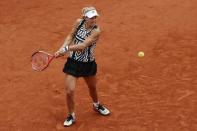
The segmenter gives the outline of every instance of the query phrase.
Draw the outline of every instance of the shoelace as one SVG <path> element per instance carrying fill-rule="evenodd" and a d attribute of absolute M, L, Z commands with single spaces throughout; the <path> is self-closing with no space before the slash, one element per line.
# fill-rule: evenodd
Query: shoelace
<path fill-rule="evenodd" d="M 67 121 L 69 121 L 73 119 L 72 115 L 70 115 L 67 117 Z"/>
<path fill-rule="evenodd" d="M 105 110 L 105 109 L 100 103 L 98 106 L 98 110 L 101 109 L 101 110 Z"/>

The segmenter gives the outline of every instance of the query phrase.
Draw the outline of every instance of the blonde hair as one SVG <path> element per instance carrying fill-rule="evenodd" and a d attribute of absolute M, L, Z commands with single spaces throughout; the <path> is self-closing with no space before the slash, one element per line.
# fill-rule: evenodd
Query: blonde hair
<path fill-rule="evenodd" d="M 85 17 L 85 15 L 88 11 L 95 10 L 96 10 L 96 8 L 91 6 L 90 7 L 86 7 L 82 8 L 82 17 Z"/>

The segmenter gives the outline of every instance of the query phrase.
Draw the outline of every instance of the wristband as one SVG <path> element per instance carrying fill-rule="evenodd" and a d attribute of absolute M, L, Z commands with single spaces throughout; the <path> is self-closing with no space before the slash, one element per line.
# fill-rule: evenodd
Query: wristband
<path fill-rule="evenodd" d="M 67 52 L 69 50 L 69 46 L 68 45 L 62 49 L 64 50 L 62 51 Z"/>

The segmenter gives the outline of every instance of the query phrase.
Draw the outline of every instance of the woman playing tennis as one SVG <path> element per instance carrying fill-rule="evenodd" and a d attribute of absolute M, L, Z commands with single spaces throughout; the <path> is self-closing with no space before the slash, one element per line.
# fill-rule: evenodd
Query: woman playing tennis
<path fill-rule="evenodd" d="M 75 112 L 74 107 L 75 103 L 74 102 L 74 92 L 76 84 L 76 82 L 79 77 L 83 77 L 88 86 L 90 95 L 93 101 L 93 109 L 100 114 L 105 116 L 110 114 L 110 111 L 99 102 L 97 94 L 96 85 L 96 81 L 97 65 L 95 61 L 94 52 L 95 46 L 96 48 L 96 43 L 99 38 L 100 34 L 100 30 L 96 22 L 98 15 L 97 10 L 93 7 L 86 7 L 82 9 L 82 19 L 77 19 L 71 31 L 66 38 L 64 43 L 60 49 L 55 53 L 55 57 L 59 57 L 63 55 L 67 52 L 71 53 L 70 54 L 64 67 L 63 72 L 66 73 L 66 94 L 67 98 L 68 116 L 64 122 L 64 126 L 71 126 L 76 120 Z"/>

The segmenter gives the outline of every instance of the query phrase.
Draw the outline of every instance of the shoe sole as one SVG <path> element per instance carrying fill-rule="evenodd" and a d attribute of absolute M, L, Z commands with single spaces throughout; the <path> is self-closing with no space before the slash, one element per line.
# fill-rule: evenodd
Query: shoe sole
<path fill-rule="evenodd" d="M 71 125 L 62 125 L 65 127 L 69 127 L 75 124 L 75 121 L 73 121 Z"/>
<path fill-rule="evenodd" d="M 100 113 L 97 109 L 93 108 L 93 110 L 103 116 L 107 116 L 110 115 L 110 111 L 108 114 L 104 114 Z"/>

